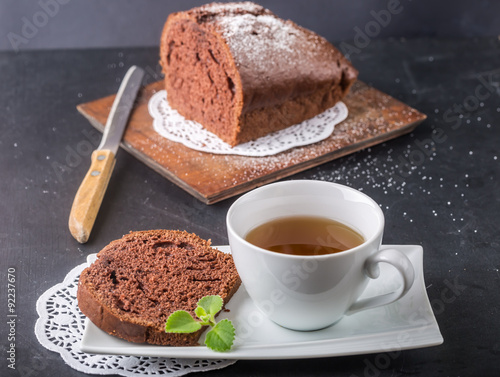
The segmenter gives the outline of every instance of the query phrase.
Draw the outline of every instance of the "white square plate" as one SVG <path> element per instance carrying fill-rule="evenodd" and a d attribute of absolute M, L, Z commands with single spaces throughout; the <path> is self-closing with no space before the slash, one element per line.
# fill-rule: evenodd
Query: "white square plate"
<path fill-rule="evenodd" d="M 333 326 L 318 331 L 302 332 L 285 329 L 267 319 L 253 304 L 243 285 L 238 290 L 226 307 L 231 311 L 219 314 L 218 319 L 227 318 L 231 320 L 236 329 L 236 339 L 232 349 L 225 353 L 216 353 L 204 346 L 178 347 L 159 346 L 132 343 L 109 335 L 98 328 L 87 319 L 84 333 L 81 343 L 81 351 L 96 354 L 112 354 L 138 356 L 207 359 L 281 359 L 327 357 L 393 351 L 439 345 L 443 340 L 426 292 L 423 274 L 423 251 L 421 246 L 405 245 L 386 245 L 381 248 L 395 248 L 405 253 L 414 264 L 416 275 L 415 282 L 406 296 L 394 303 L 383 307 L 366 310 L 343 318 Z M 369 297 L 399 287 L 400 277 L 391 266 L 380 264 L 380 278 L 370 282 L 362 296 Z M 229 246 L 218 246 L 218 250 L 230 253 Z M 89 264 L 95 260 L 95 253 L 89 257 Z M 204 342 L 203 335 L 200 344 Z"/>

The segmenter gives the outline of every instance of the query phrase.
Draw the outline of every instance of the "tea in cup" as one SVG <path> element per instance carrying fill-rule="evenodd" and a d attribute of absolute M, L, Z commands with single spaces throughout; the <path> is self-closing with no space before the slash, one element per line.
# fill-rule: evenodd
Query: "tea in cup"
<path fill-rule="evenodd" d="M 343 185 L 323 181 L 294 180 L 270 184 L 251 191 L 234 201 L 227 214 L 227 225 L 229 242 L 236 267 L 249 296 L 257 307 L 274 322 L 289 329 L 306 331 L 324 328 L 335 323 L 345 315 L 394 302 L 406 294 L 414 282 L 414 269 L 406 255 L 395 249 L 380 249 L 384 227 L 384 216 L 378 204 L 365 194 Z M 388 263 L 395 267 L 402 277 L 401 287 L 396 291 L 362 300 L 358 299 L 371 279 L 375 279 L 380 275 L 378 266 L 380 262 Z"/>

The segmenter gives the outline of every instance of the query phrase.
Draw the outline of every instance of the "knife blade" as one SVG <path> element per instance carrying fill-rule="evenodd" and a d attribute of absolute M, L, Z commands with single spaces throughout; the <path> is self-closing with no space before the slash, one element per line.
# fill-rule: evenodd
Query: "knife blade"
<path fill-rule="evenodd" d="M 76 240 L 81 243 L 87 242 L 94 224 L 112 173 L 116 160 L 116 155 L 128 121 L 129 116 L 144 76 L 144 71 L 136 66 L 132 66 L 127 72 L 117 93 L 107 120 L 100 145 L 91 155 L 91 165 L 76 194 L 72 206 L 68 224 L 71 233 Z"/>

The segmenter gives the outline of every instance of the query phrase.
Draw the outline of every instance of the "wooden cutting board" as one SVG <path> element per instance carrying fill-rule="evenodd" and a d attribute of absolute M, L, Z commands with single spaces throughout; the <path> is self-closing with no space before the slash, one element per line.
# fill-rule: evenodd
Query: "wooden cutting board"
<path fill-rule="evenodd" d="M 164 138 L 155 132 L 152 125 L 153 120 L 148 111 L 148 102 L 152 95 L 163 88 L 163 82 L 152 83 L 142 89 L 132 113 L 121 146 L 144 163 L 206 204 L 212 204 L 245 192 L 257 187 L 283 178 L 412 131 L 420 123 L 426 119 L 425 115 L 386 94 L 358 81 L 344 100 L 349 110 L 348 118 L 337 126 L 330 137 L 320 142 L 307 146 L 294 148 L 274 156 L 264 157 L 252 157 L 212 154 L 192 150 L 179 143 Z M 84 115 L 96 129 L 102 132 L 115 97 L 114 95 L 76 106 L 78 111 Z"/>

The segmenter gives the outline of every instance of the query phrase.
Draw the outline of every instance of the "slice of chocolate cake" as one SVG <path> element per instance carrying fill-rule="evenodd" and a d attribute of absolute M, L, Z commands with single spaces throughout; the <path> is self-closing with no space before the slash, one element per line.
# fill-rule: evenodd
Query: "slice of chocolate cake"
<path fill-rule="evenodd" d="M 281 19 L 265 8 L 251 2 L 234 3 L 214 3 L 172 14 L 168 17 L 161 37 L 160 54 L 161 62 L 165 75 L 165 83 L 169 104 L 187 119 L 194 120 L 232 146 L 249 141 L 309 119 L 333 106 L 346 95 L 357 76 L 357 72 L 343 55 L 325 39 L 291 21 Z"/>
<path fill-rule="evenodd" d="M 241 282 L 231 255 L 223 253 L 210 247 L 210 242 L 203 240 L 196 235 L 181 231 L 159 230 L 132 232 L 118 240 L 112 242 L 99 252 L 96 261 L 81 273 L 77 295 L 79 308 L 95 325 L 110 334 L 132 342 L 176 346 L 196 345 L 204 329 L 192 334 L 179 334 L 165 333 L 165 324 L 169 315 L 177 310 L 186 310 L 193 315 L 199 299 L 208 295 L 220 295 L 226 304 L 238 288 Z"/>

